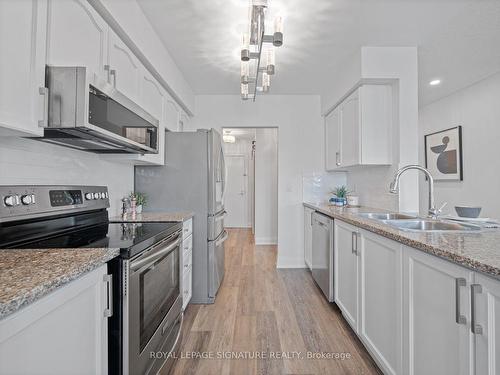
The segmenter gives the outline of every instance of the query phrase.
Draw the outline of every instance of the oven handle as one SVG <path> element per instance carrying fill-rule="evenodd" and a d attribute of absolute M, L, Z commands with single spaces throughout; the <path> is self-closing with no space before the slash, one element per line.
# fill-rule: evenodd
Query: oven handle
<path fill-rule="evenodd" d="M 181 238 L 178 238 L 177 240 L 169 245 L 163 249 L 142 259 L 131 262 L 130 267 L 131 271 L 135 271 L 140 268 L 141 268 L 145 265 L 149 265 L 157 260 L 162 256 L 171 252 L 175 247 L 179 246 L 181 242 Z"/>

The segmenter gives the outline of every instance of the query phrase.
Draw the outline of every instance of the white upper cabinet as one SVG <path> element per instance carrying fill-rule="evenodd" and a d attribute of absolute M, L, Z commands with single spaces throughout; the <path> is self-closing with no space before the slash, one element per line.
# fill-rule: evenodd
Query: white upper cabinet
<path fill-rule="evenodd" d="M 0 1 L 0 135 L 30 135 L 39 136 L 43 134 L 43 130 L 39 125 L 39 121 L 46 121 L 46 91 L 42 90 L 45 85 L 46 33 L 46 20 L 47 4 L 45 0 L 39 1 Z"/>
<path fill-rule="evenodd" d="M 144 83 L 143 78 L 143 73 L 145 69 L 135 55 L 113 31 L 109 28 L 109 48 L 108 53 L 109 57 L 108 61 L 109 71 L 109 82 L 119 91 L 129 98 L 136 102 L 141 101 L 140 92 L 140 86 Z M 145 109 L 145 101 L 142 102 Z M 149 112 L 158 119 L 154 114 Z M 150 103 L 154 106 L 156 104 Z M 159 113 L 161 114 L 161 109 Z"/>
<path fill-rule="evenodd" d="M 168 98 L 166 102 L 165 111 L 166 128 L 171 131 L 179 131 L 180 111 L 181 113 L 179 106 L 170 98 Z"/>
<path fill-rule="evenodd" d="M 336 107 L 330 114 L 325 117 L 325 154 L 326 170 L 333 170 L 339 167 L 340 165 L 340 108 Z"/>
<path fill-rule="evenodd" d="M 67 0 L 63 1 L 49 0 L 48 23 L 48 52 L 47 61 L 49 65 L 64 66 L 84 66 L 104 80 L 109 80 L 108 72 L 105 67 L 108 59 L 108 25 L 92 7 L 84 0 Z"/>
<path fill-rule="evenodd" d="M 326 160 L 326 169 L 331 170 L 360 165 L 383 165 L 392 163 L 392 112 L 392 89 L 390 85 L 371 85 L 365 84 L 356 89 L 333 109 L 325 118 Z"/>

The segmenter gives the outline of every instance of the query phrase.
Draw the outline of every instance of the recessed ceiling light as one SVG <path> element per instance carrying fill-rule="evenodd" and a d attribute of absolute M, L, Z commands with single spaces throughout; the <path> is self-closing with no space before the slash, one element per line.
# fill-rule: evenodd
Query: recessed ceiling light
<path fill-rule="evenodd" d="M 432 86 L 435 86 L 440 84 L 441 82 L 441 80 L 440 79 L 436 79 L 431 81 L 428 83 Z"/>

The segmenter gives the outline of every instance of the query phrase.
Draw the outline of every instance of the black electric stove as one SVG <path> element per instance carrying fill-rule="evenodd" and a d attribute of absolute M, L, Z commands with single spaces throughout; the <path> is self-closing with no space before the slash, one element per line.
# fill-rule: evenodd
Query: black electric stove
<path fill-rule="evenodd" d="M 70 186 L 0 186 L 0 196 L 2 200 L 0 207 L 0 248 L 92 248 L 101 247 L 120 248 L 122 258 L 129 258 L 141 252 L 181 228 L 181 223 L 109 223 L 108 218 L 109 197 L 106 187 Z"/>

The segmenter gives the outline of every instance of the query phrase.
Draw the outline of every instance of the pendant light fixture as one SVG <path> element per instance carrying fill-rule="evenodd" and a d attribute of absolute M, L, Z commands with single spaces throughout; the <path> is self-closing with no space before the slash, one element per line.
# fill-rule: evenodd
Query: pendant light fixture
<path fill-rule="evenodd" d="M 270 76 L 275 74 L 275 52 L 274 47 L 280 47 L 283 43 L 283 21 L 282 17 L 276 17 L 274 21 L 274 32 L 271 34 L 266 34 L 265 25 L 265 18 L 268 5 L 268 0 L 250 0 L 248 32 L 245 32 L 242 37 L 240 83 L 241 81 L 241 96 L 243 100 L 253 99 L 255 101 L 257 92 L 267 93 L 270 89 Z"/>

